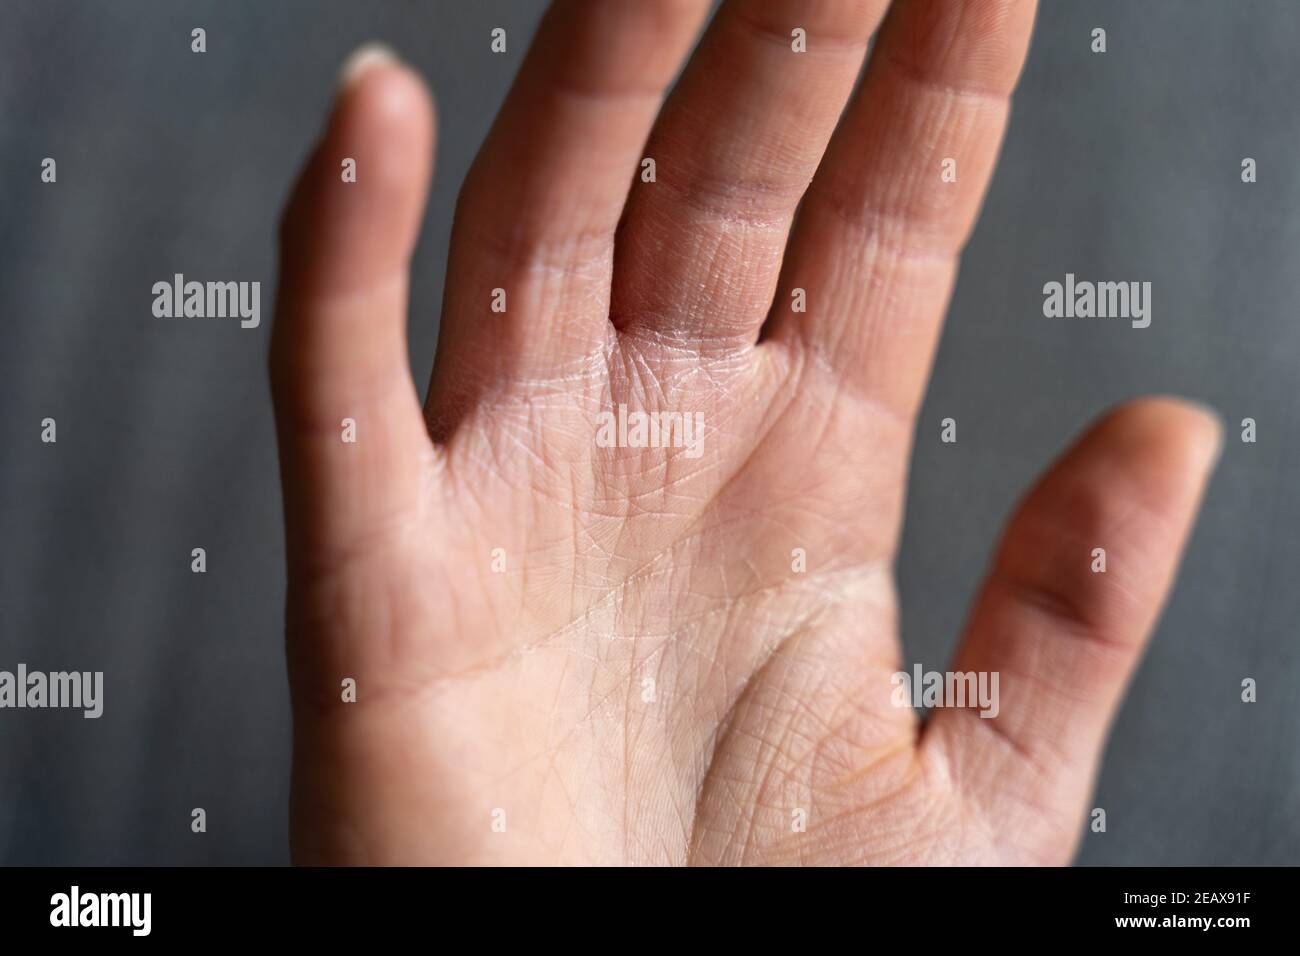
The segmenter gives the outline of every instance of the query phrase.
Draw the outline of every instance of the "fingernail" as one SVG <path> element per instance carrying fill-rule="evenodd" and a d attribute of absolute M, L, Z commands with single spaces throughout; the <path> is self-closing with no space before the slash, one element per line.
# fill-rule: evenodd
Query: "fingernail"
<path fill-rule="evenodd" d="M 358 81 L 363 75 L 376 67 L 399 62 L 399 58 L 390 47 L 382 43 L 372 41 L 361 45 L 348 56 L 340 69 L 338 83 L 340 89 L 349 87 Z"/>

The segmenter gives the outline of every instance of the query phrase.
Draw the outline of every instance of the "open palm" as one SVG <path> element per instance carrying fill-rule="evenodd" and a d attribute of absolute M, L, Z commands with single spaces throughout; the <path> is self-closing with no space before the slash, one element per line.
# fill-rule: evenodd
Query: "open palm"
<path fill-rule="evenodd" d="M 271 360 L 284 479 L 289 567 L 288 638 L 295 716 L 292 845 L 298 862 L 433 863 L 1066 863 L 1073 853 L 1107 726 L 1169 585 L 1219 440 L 1212 416 L 1167 398 L 1135 402 L 1106 416 L 1052 469 L 1012 518 L 953 668 L 1001 675 L 997 716 L 969 707 L 938 709 L 926 725 L 898 702 L 893 674 L 902 669 L 893 578 L 911 437 L 957 262 L 991 171 L 1033 22 L 1033 0 L 897 0 L 885 16 L 886 0 L 725 2 L 667 102 L 662 99 L 709 6 L 706 0 L 555 3 L 468 179 L 458 204 L 437 359 L 424 411 L 411 380 L 405 342 L 408 265 L 424 207 L 434 139 L 430 100 L 413 72 L 374 51 L 354 62 L 284 218 L 281 290 Z M 864 80 L 854 91 L 869 39 L 884 16 Z M 1093 548 L 1107 550 L 1106 573 L 1093 573 Z"/>

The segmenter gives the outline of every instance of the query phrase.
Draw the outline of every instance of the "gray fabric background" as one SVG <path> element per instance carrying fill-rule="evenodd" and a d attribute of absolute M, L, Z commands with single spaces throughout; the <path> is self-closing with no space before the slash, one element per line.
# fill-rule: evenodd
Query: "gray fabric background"
<path fill-rule="evenodd" d="M 106 714 L 96 722 L 69 711 L 0 711 L 0 862 L 38 864 L 285 863 L 288 697 L 281 645 L 283 572 L 276 464 L 264 360 L 274 282 L 274 226 L 281 201 L 322 120 L 338 63 L 364 39 L 389 40 L 428 77 L 440 103 L 439 168 L 415 265 L 411 330 L 414 376 L 422 385 L 431 365 L 453 199 L 539 17 L 542 2 L 309 2 L 0 0 L 0 668 L 105 670 Z M 1026 484 L 1089 418 L 1112 402 L 1152 390 L 1189 394 L 1222 411 L 1229 440 L 1175 593 L 1115 728 L 1094 804 L 1107 808 L 1109 832 L 1084 836 L 1081 864 L 1300 863 L 1296 712 L 1300 547 L 1296 457 L 1300 208 L 1299 5 L 1295 0 L 1148 0 L 1142 3 L 1045 0 L 998 172 L 962 269 L 918 436 L 900 573 L 907 660 L 943 667 L 1004 515 Z M 263 282 L 263 327 L 152 319 L 150 285 L 176 273 Z M 1153 325 L 1043 318 L 1041 286 L 1070 270 L 1082 278 L 1153 282 Z M 509 56 L 489 54 L 490 27 L 510 30 Z M 938 422 L 956 416 L 960 442 L 941 446 Z M 1238 701 L 1243 676 L 1259 680 L 1259 703 Z M 1241 157 L 1258 159 L 1259 183 L 1240 183 Z M 1108 29 L 1109 53 L 1089 53 L 1089 31 Z M 58 159 L 58 184 L 38 181 L 42 157 Z M 1259 421 L 1258 444 L 1238 441 L 1243 416 Z M 207 547 L 209 573 L 189 572 L 193 546 Z M 190 53 L 189 30 L 207 28 L 208 54 Z M 41 444 L 39 422 L 57 418 L 58 445 Z M 193 806 L 207 808 L 208 834 L 189 831 Z"/>

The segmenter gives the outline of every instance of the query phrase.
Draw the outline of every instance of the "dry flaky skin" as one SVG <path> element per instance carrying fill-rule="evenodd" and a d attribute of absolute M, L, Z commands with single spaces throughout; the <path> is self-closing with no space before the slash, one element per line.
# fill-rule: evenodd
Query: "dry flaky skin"
<path fill-rule="evenodd" d="M 1060 460 L 1014 515 L 953 667 L 1001 674 L 1000 714 L 940 709 L 923 734 L 911 710 L 892 705 L 890 676 L 901 667 L 893 575 L 912 431 L 955 268 L 987 182 L 1032 25 L 1032 2 L 1005 0 L 900 1 L 886 19 L 861 90 L 852 85 L 885 2 L 726 2 L 661 113 L 659 106 L 708 2 L 558 3 L 548 16 L 463 191 L 457 212 L 438 359 L 423 415 L 408 370 L 404 335 L 409 259 L 422 214 L 432 151 L 432 106 L 418 78 L 393 60 L 368 55 L 349 76 L 284 219 L 281 293 L 271 359 L 284 475 L 289 568 L 288 637 L 295 715 L 293 857 L 305 863 L 1067 863 L 1074 850 L 1106 728 L 1163 600 L 1219 442 L 1210 415 L 1169 398 L 1134 402 L 1106 416 Z M 599 414 L 619 407 L 703 414 L 703 448 L 603 448 L 595 440 Z M 357 159 L 357 182 L 340 181 L 341 158 Z M 1106 574 L 1089 570 L 1094 547 L 1108 553 Z M 655 182 L 637 176 L 642 156 L 656 159 Z M 957 183 L 939 178 L 945 157 L 957 159 Z M 792 52 L 792 28 L 806 30 L 807 53 Z M 794 289 L 806 290 L 807 313 L 790 310 Z M 340 700 L 343 679 L 356 680 L 356 703 Z M 356 421 L 356 443 L 341 441 L 342 419 Z M 506 290 L 506 312 L 492 311 L 493 289 Z"/>

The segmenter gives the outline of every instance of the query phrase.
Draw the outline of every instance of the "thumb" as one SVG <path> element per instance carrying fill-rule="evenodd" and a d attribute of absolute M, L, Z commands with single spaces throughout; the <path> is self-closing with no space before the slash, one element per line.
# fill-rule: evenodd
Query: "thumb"
<path fill-rule="evenodd" d="M 281 224 L 281 270 L 270 363 L 284 489 L 287 542 L 291 566 L 330 561 L 398 524 L 417 505 L 420 469 L 432 453 L 411 374 L 406 344 L 408 269 L 426 199 L 433 154 L 432 102 L 420 79 L 381 47 L 363 47 L 348 61 L 325 134 L 301 173 Z"/>
<path fill-rule="evenodd" d="M 1069 862 L 1111 719 L 1168 592 L 1207 479 L 1220 451 L 1221 429 L 1208 412 L 1172 399 L 1152 398 L 1125 404 L 1102 418 L 1050 469 L 1013 515 L 952 667 L 957 672 L 986 672 L 987 685 L 998 689 L 993 707 L 939 710 L 923 736 L 923 747 L 944 758 L 963 797 L 982 810 L 1002 845 L 1014 845 L 1034 861 Z"/>

